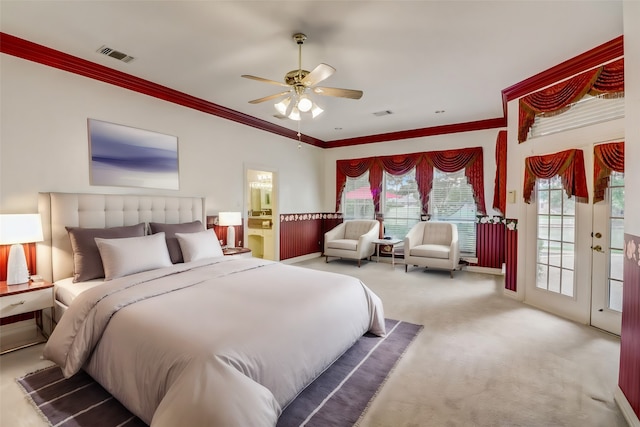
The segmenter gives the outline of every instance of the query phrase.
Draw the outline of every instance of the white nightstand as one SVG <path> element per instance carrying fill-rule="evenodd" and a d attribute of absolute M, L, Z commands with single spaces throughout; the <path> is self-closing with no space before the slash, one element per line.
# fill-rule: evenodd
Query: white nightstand
<path fill-rule="evenodd" d="M 0 336 L 0 354 L 41 343 L 46 341 L 46 337 L 42 334 L 42 310 L 52 308 L 54 304 L 53 284 L 45 281 L 39 282 L 30 282 L 23 284 L 11 285 L 7 285 L 5 281 L 0 281 L 0 318 L 4 319 L 8 317 L 32 312 L 36 312 L 36 330 L 34 334 L 15 334 L 19 336 L 5 336 L 6 330 Z M 8 325 L 2 327 L 6 329 Z"/>

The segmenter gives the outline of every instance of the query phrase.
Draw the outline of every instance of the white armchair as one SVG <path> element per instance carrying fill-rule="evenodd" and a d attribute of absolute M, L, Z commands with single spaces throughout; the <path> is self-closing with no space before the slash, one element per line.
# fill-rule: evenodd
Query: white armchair
<path fill-rule="evenodd" d="M 446 269 L 450 271 L 451 278 L 453 278 L 453 272 L 458 268 L 459 260 L 458 231 L 455 224 L 445 222 L 429 221 L 417 223 L 409 232 L 404 240 L 404 249 L 405 271 L 407 273 L 409 265 Z"/>
<path fill-rule="evenodd" d="M 371 257 L 375 251 L 375 245 L 373 241 L 379 238 L 379 229 L 380 225 L 377 220 L 350 220 L 342 223 L 324 234 L 324 254 L 328 263 L 330 256 L 358 260 L 358 267 L 360 267 L 362 259 Z"/>

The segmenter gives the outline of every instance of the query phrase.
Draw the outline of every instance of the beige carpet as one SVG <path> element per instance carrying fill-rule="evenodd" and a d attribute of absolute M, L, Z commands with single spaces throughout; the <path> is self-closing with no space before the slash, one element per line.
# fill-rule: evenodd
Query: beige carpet
<path fill-rule="evenodd" d="M 424 329 L 410 347 L 376 398 L 363 419 L 361 427 L 474 426 L 600 426 L 604 427 L 627 426 L 613 399 L 618 373 L 619 339 L 589 327 L 571 322 L 527 306 L 502 295 L 502 277 L 461 271 L 451 280 L 447 272 L 416 270 L 405 273 L 403 264 L 392 269 L 391 264 L 370 262 L 359 268 L 352 262 L 338 260 L 325 264 L 323 257 L 296 265 L 349 274 L 360 278 L 384 300 L 386 317 L 424 325 Z M 0 426 L 24 427 L 46 425 L 27 402 L 13 379 L 49 364 L 39 359 L 42 345 L 0 356 Z"/>
<path fill-rule="evenodd" d="M 502 295 L 502 277 L 459 271 L 452 280 L 447 272 L 415 268 L 405 274 L 403 265 L 392 268 L 390 264 L 364 263 L 360 269 L 353 262 L 336 260 L 326 265 L 323 260 L 315 259 L 297 264 L 305 267 L 340 272 L 358 277 L 382 298 L 385 305 L 385 316 L 424 325 L 424 329 L 411 346 L 365 415 L 362 426 L 573 426 L 578 427 L 595 426 L 610 427 L 627 425 L 612 397 L 617 385 L 619 350 L 619 339 L 596 329 L 569 321 L 520 303 Z"/>

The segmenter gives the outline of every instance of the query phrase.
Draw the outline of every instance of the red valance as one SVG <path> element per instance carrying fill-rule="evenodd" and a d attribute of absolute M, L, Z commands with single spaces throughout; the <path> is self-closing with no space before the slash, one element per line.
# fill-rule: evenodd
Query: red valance
<path fill-rule="evenodd" d="M 620 172 L 624 172 L 624 142 L 616 142 L 612 143 L 607 143 L 594 146 L 594 203 L 604 200 L 605 192 L 609 184 L 609 178 L 612 171 Z"/>
<path fill-rule="evenodd" d="M 507 163 L 507 130 L 498 131 L 495 154 L 496 168 L 496 172 L 494 186 L 494 191 L 493 208 L 501 213 L 503 216 L 506 215 L 506 197 Z"/>
<path fill-rule="evenodd" d="M 339 205 L 346 182 L 347 177 L 355 178 L 362 175 L 370 169 L 375 159 L 372 157 L 370 158 L 343 160 L 338 160 L 336 166 L 336 213 L 339 209 Z"/>
<path fill-rule="evenodd" d="M 578 149 L 572 149 L 557 153 L 541 156 L 533 156 L 525 159 L 525 167 L 523 197 L 526 203 L 531 203 L 535 184 L 537 178 L 545 179 L 549 179 L 557 175 L 561 176 L 563 186 L 568 197 L 575 196 L 577 201 L 582 202 L 588 202 L 588 194 L 585 171 L 583 151 Z"/>
<path fill-rule="evenodd" d="M 612 96 L 616 96 L 624 92 L 624 59 L 622 58 L 613 62 L 592 70 L 587 71 L 567 80 L 552 86 L 530 94 L 520 99 L 519 106 L 519 118 L 518 141 L 524 143 L 537 114 L 546 113 L 560 114 L 568 109 L 572 103 L 577 101 L 587 94 L 594 95 L 608 94 Z"/>
<path fill-rule="evenodd" d="M 484 195 L 482 147 L 473 148 L 417 153 L 403 155 L 385 156 L 351 160 L 337 160 L 336 177 L 336 211 L 340 210 L 340 204 L 347 176 L 354 178 L 363 174 L 368 170 L 370 186 L 376 212 L 380 212 L 380 196 L 382 189 L 382 176 L 385 171 L 393 175 L 404 175 L 416 167 L 416 179 L 424 213 L 428 212 L 428 199 L 433 183 L 433 167 L 446 172 L 455 172 L 464 168 L 469 183 L 472 187 L 477 207 L 478 213 L 486 214 Z"/>

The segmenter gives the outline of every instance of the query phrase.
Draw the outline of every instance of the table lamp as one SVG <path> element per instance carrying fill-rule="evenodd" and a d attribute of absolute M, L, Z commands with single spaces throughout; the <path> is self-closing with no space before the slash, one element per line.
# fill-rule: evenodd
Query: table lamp
<path fill-rule="evenodd" d="M 226 238 L 227 247 L 235 247 L 235 226 L 242 224 L 241 216 L 241 212 L 219 212 L 218 222 L 220 226 L 227 226 L 227 240 Z"/>
<path fill-rule="evenodd" d="M 29 282 L 29 272 L 27 268 L 26 258 L 22 244 L 43 241 L 43 235 L 40 214 L 0 214 L 0 244 L 5 245 L 12 245 L 10 249 L 7 264 L 7 285 L 11 285 Z"/>

